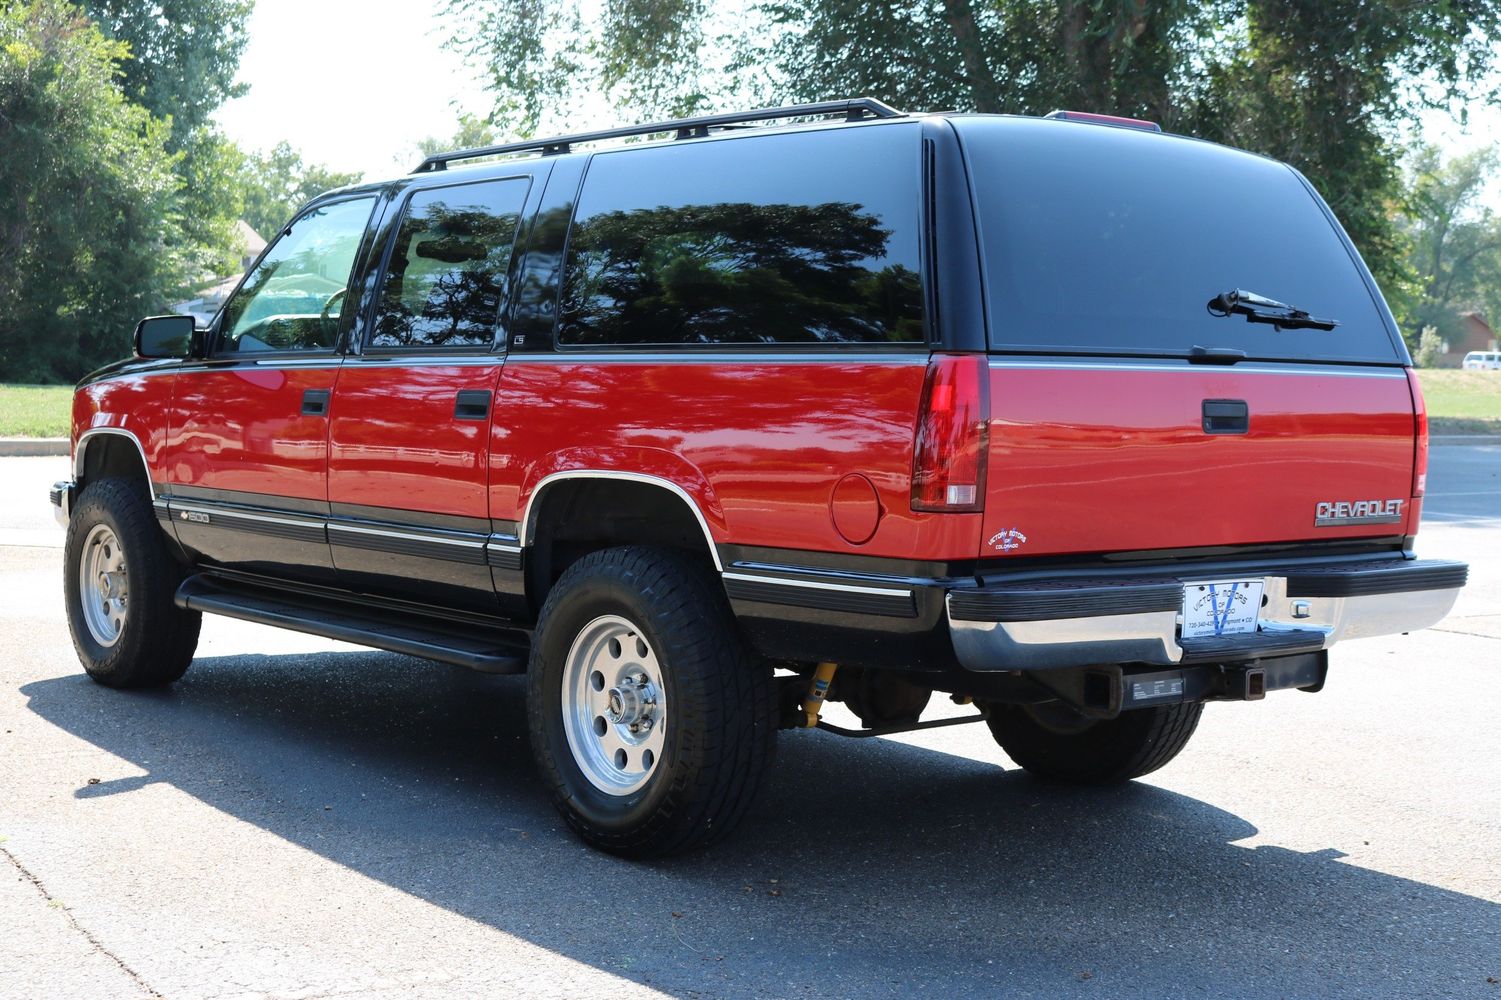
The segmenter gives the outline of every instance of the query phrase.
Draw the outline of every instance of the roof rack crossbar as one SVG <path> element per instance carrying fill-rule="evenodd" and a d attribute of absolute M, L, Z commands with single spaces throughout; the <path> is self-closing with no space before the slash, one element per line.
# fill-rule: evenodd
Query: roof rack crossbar
<path fill-rule="evenodd" d="M 674 133 L 679 139 L 703 136 L 715 127 L 787 118 L 844 115 L 849 122 L 869 118 L 888 118 L 905 117 L 903 113 L 873 98 L 858 98 L 707 115 L 556 137 L 550 137 L 436 154 L 426 157 L 413 173 L 444 171 L 451 162 L 519 152 L 536 151 L 546 156 L 569 152 L 574 144 L 658 133 Z"/>

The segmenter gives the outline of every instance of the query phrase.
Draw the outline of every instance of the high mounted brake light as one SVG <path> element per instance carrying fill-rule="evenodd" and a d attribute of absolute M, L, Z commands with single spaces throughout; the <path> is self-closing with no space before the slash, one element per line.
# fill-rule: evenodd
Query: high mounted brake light
<path fill-rule="evenodd" d="M 1054 110 L 1043 117 L 1051 119 L 1127 127 L 1162 133 L 1161 125 L 1154 122 L 1126 117 L 1073 111 Z"/>
<path fill-rule="evenodd" d="M 987 358 L 979 355 L 933 355 L 927 370 L 914 442 L 911 508 L 916 511 L 951 512 L 970 512 L 983 510 L 989 418 Z"/>

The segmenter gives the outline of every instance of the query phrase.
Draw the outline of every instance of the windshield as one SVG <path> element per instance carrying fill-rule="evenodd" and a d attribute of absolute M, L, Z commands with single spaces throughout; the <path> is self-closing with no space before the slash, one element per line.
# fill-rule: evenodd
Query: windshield
<path fill-rule="evenodd" d="M 1128 129 L 1055 121 L 992 117 L 954 118 L 971 168 L 984 247 L 991 349 L 1185 356 L 1193 346 L 1242 351 L 1248 358 L 1393 363 L 1403 360 L 1354 259 L 1318 203 L 1291 169 L 1273 161 L 1209 144 Z M 1334 330 L 1286 329 L 1210 312 L 1206 303 L 1232 289 L 1247 289 L 1338 324 Z"/>

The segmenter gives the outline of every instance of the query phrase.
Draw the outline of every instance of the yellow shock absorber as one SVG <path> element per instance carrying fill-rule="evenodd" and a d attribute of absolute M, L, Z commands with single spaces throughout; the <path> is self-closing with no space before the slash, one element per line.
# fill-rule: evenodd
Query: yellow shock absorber
<path fill-rule="evenodd" d="M 802 707 L 805 714 L 804 728 L 813 728 L 818 725 L 821 707 L 824 703 L 833 679 L 838 668 L 838 664 L 831 662 L 819 662 L 816 667 L 808 692 L 803 702 Z"/>

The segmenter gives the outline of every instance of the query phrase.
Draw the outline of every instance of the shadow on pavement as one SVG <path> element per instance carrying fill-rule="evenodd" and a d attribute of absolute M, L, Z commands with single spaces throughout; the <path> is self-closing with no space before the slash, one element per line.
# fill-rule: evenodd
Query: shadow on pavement
<path fill-rule="evenodd" d="M 1257 832 L 1249 823 L 1203 802 L 1145 784 L 1101 791 L 1058 788 L 967 758 L 876 740 L 856 744 L 823 734 L 788 734 L 761 808 L 737 836 L 708 853 L 647 866 L 597 855 L 570 838 L 544 798 L 526 743 L 522 681 L 441 668 L 385 653 L 355 653 L 201 658 L 173 691 L 147 694 L 106 691 L 78 674 L 26 685 L 30 708 L 50 722 L 141 767 L 148 775 L 79 788 L 77 796 L 125 794 L 164 781 L 223 811 L 393 887 L 582 962 L 679 996 L 1138 995 L 1500 995 L 1484 979 L 1501 973 L 1501 907 L 1479 899 L 1340 863 L 1335 850 L 1309 853 L 1233 844 Z"/>

